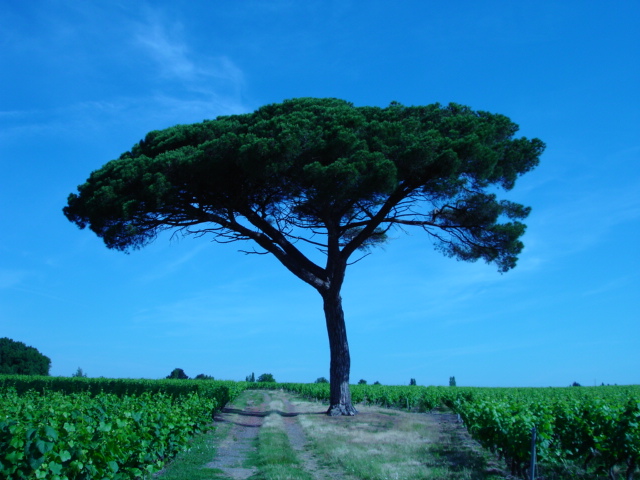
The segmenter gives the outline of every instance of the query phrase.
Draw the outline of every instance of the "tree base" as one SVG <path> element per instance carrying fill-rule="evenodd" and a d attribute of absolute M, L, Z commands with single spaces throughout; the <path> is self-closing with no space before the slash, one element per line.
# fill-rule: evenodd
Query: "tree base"
<path fill-rule="evenodd" d="M 354 416 L 359 412 L 354 408 L 352 404 L 336 404 L 330 406 L 326 413 L 329 416 Z"/>

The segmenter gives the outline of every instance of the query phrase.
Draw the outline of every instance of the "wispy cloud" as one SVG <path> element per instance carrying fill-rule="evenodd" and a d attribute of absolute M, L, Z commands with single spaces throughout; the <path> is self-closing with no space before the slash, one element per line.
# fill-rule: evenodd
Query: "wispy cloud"
<path fill-rule="evenodd" d="M 75 5 L 65 9 L 67 16 L 51 11 L 46 19 L 36 18 L 44 25 L 35 40 L 21 30 L 16 33 L 17 41 L 9 43 L 11 56 L 19 56 L 22 44 L 31 46 L 25 64 L 37 66 L 39 70 L 51 72 L 50 101 L 37 103 L 26 101 L 0 112 L 0 140 L 16 142 L 25 137 L 50 136 L 60 137 L 68 135 L 75 138 L 80 130 L 87 135 L 136 131 L 137 139 L 150 129 L 164 128 L 179 123 L 190 123 L 217 116 L 247 112 L 250 108 L 243 104 L 244 73 L 227 54 L 206 48 L 188 35 L 188 26 L 157 8 L 115 5 L 98 8 L 89 4 Z M 132 81 L 123 76 L 121 81 L 104 88 L 94 79 L 109 70 L 128 73 Z M 52 64 L 50 58 L 61 59 Z"/>
<path fill-rule="evenodd" d="M 197 69 L 195 65 L 188 57 L 188 48 L 184 42 L 176 38 L 181 35 L 175 29 L 181 30 L 182 26 L 178 23 L 174 24 L 174 28 L 174 32 L 169 32 L 168 27 L 155 15 L 147 19 L 148 21 L 139 25 L 135 37 L 136 41 L 159 65 L 165 75 L 185 80 L 191 80 L 197 75 Z"/>
<path fill-rule="evenodd" d="M 135 24 L 135 44 L 155 62 L 162 76 L 169 80 L 173 80 L 181 82 L 183 86 L 193 92 L 197 92 L 206 96 L 219 95 L 221 90 L 225 90 L 234 95 L 239 95 L 244 83 L 243 73 L 228 56 L 221 54 L 211 56 L 202 54 L 188 44 L 184 34 L 185 28 L 179 21 L 169 20 L 156 11 L 146 13 L 144 20 Z"/>

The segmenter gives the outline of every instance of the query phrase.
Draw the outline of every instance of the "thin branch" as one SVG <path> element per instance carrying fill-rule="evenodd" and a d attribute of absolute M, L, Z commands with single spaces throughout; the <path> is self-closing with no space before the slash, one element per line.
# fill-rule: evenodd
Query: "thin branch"
<path fill-rule="evenodd" d="M 367 253 L 365 254 L 359 258 L 351 262 L 348 262 L 347 265 L 348 266 L 355 264 L 359 262 L 368 256 L 372 254 L 371 253 Z"/>
<path fill-rule="evenodd" d="M 262 252 L 259 252 L 254 249 L 252 250 L 254 251 L 249 251 L 240 249 L 238 252 L 243 253 L 247 255 L 267 255 L 271 252 L 266 251 Z"/>

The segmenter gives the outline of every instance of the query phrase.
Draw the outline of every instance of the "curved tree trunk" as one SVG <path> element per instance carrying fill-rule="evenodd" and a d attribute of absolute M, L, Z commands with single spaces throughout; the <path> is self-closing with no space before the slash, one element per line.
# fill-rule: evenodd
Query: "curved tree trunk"
<path fill-rule="evenodd" d="M 345 415 L 354 416 L 357 412 L 351 401 L 351 395 L 349 387 L 350 359 L 342 301 L 339 291 L 332 289 L 322 294 L 330 348 L 330 406 L 326 414 L 333 416 Z"/>

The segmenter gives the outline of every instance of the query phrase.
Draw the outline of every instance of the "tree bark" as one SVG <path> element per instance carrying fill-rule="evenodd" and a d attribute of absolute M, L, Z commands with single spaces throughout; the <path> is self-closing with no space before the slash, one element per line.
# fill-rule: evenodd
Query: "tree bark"
<path fill-rule="evenodd" d="M 342 301 L 339 290 L 333 288 L 322 294 L 330 348 L 330 406 L 326 414 L 333 416 L 347 415 L 352 416 L 358 412 L 352 405 L 349 386 L 350 358 Z"/>

